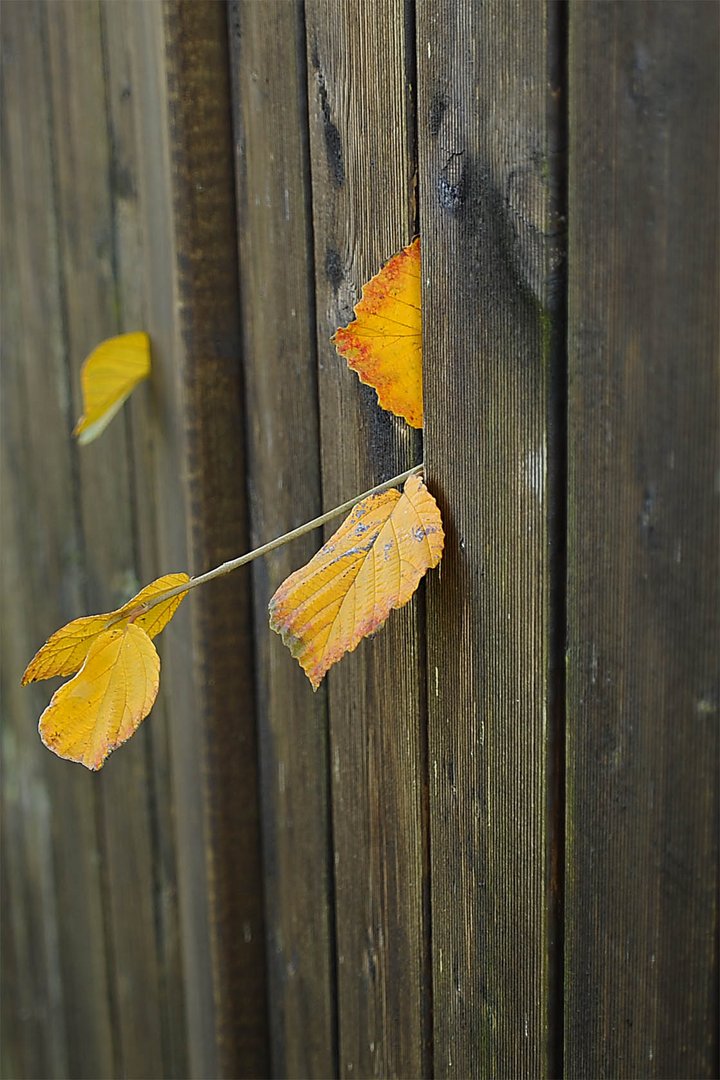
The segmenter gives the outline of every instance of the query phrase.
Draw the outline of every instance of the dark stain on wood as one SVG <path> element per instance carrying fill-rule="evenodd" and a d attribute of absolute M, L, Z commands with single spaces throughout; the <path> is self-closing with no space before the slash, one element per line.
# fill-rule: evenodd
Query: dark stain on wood
<path fill-rule="evenodd" d="M 430 103 L 427 124 L 427 130 L 430 138 L 435 139 L 439 133 L 444 115 L 449 103 L 446 94 L 441 90 L 436 90 L 433 95 Z"/>
<path fill-rule="evenodd" d="M 466 1078 L 488 1075 L 548 1075 L 550 1006 L 549 971 L 550 821 L 546 793 L 555 733 L 549 722 L 549 615 L 547 419 L 553 358 L 547 354 L 540 311 L 519 256 L 505 194 L 511 173 L 528 160 L 534 145 L 552 142 L 547 117 L 548 33 L 544 6 L 532 3 L 460 6 L 421 0 L 418 6 L 419 115 L 430 127 L 419 128 L 423 275 L 425 450 L 429 482 L 443 513 L 447 540 L 441 573 L 427 582 L 430 826 L 435 1076 Z M 535 257 L 545 273 L 551 253 L 543 243 Z M 540 192 L 540 210 L 549 214 L 549 186 Z"/>
<path fill-rule="evenodd" d="M 334 248 L 330 247 L 326 250 L 325 259 L 325 269 L 326 275 L 333 289 L 337 292 L 345 279 L 345 274 L 342 260 L 338 252 Z"/>
<path fill-rule="evenodd" d="M 342 139 L 337 126 L 333 121 L 329 101 L 325 75 L 322 70 L 315 50 L 312 55 L 316 81 L 317 90 L 323 122 L 323 129 L 328 168 L 333 184 L 337 187 L 342 187 L 345 182 L 345 172 Z"/>

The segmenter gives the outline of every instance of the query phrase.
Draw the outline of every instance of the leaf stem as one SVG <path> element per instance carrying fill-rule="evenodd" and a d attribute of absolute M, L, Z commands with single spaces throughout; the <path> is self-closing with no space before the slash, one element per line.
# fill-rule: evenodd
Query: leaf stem
<path fill-rule="evenodd" d="M 158 604 L 178 595 L 185 593 L 198 586 L 225 575 L 258 558 L 316 529 L 351 509 L 360 502 L 373 495 L 381 493 L 404 482 L 411 476 L 420 472 L 425 468 L 423 462 L 360 494 L 329 511 L 243 555 L 228 561 L 202 574 L 192 578 L 186 583 L 152 597 L 138 609 L 138 613 L 145 613 Z"/>

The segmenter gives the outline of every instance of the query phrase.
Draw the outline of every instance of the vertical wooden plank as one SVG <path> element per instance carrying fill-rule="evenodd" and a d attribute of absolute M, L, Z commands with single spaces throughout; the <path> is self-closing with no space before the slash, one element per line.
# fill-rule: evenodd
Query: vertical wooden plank
<path fill-rule="evenodd" d="M 232 57 L 245 379 L 253 547 L 321 513 L 313 266 L 310 240 L 305 41 L 300 4 L 243 2 L 231 5 L 229 26 Z M 336 1075 L 333 926 L 326 693 L 312 694 L 303 673 L 268 627 L 267 601 L 283 579 L 317 550 L 317 537 L 310 537 L 254 564 L 256 656 L 259 713 L 272 1067 L 272 1076 L 325 1077 Z"/>
<path fill-rule="evenodd" d="M 29 37 L 36 29 L 36 11 L 30 9 L 23 24 L 14 16 L 3 21 L 1 38 L 2 68 L 0 91 L 0 153 L 3 179 L 0 185 L 0 273 L 2 281 L 2 307 L 0 425 L 0 610 L 2 614 L 2 649 L 0 653 L 0 769 L 2 777 L 0 823 L 1 920 L 2 946 L 0 1071 L 3 1076 L 68 1075 L 57 917 L 64 897 L 57 895 L 51 839 L 52 825 L 49 791 L 44 768 L 48 759 L 38 739 L 33 709 L 36 704 L 20 686 L 21 673 L 36 644 L 37 574 L 32 537 L 37 528 L 36 509 L 32 502 L 33 471 L 28 468 L 28 437 L 25 365 L 25 314 L 20 285 L 30 262 L 39 270 L 45 257 L 52 264 L 52 252 L 38 252 L 34 260 L 28 244 L 28 208 L 37 209 L 28 187 L 32 174 L 19 167 L 16 139 L 22 129 L 20 109 L 13 116 L 10 104 L 23 80 L 24 61 L 36 60 L 43 80 L 42 55 L 36 36 L 34 56 Z M 47 146 L 46 114 L 39 109 L 33 126 L 23 132 L 39 140 L 29 154 L 40 182 L 47 176 L 42 167 Z M 39 216 L 33 234 L 40 239 L 49 216 Z M 48 306 L 48 325 L 53 323 L 53 310 Z"/>
<path fill-rule="evenodd" d="M 566 1076 L 712 1077 L 717 1075 L 717 821 L 719 583 L 717 551 L 718 373 L 718 76 L 719 14 L 717 5 L 689 2 L 571 5 L 570 39 L 569 546 L 568 790 L 566 1008 Z"/>
<path fill-rule="evenodd" d="M 116 284 L 121 331 L 142 329 L 148 324 L 145 237 L 141 219 L 141 187 L 135 114 L 139 89 L 135 73 L 133 30 L 139 7 L 130 0 L 101 4 L 101 28 L 105 67 L 110 150 L 110 189 L 112 196 Z M 156 988 L 164 1075 L 187 1076 L 187 1040 L 179 916 L 174 794 L 172 786 L 170 761 L 171 717 L 168 710 L 168 695 L 161 693 L 153 708 L 152 723 L 145 726 L 150 809 L 150 867 L 146 866 L 148 892 L 152 891 L 156 927 Z M 163 440 L 151 387 L 134 394 L 125 407 L 128 429 L 128 450 L 133 496 L 133 525 L 136 561 L 140 580 L 146 582 L 166 570 L 158 544 L 157 525 L 156 459 Z M 133 1023 L 140 1052 L 141 1071 L 148 1071 L 139 1036 L 144 1028 Z M 155 642 L 162 657 L 174 628 Z M 135 995 L 140 1008 L 143 991 Z"/>
<path fill-rule="evenodd" d="M 137 118 L 143 182 L 147 192 L 141 217 L 147 242 L 148 326 L 155 344 L 158 414 L 164 437 L 156 459 L 160 548 L 170 568 L 206 569 L 249 547 L 245 494 L 235 209 L 225 5 L 138 5 L 133 55 L 138 79 Z M 170 663 L 173 777 L 177 798 L 178 843 L 191 1070 L 194 1075 L 262 1075 L 267 1066 L 262 899 L 258 813 L 249 577 L 240 574 L 202 589 L 188 604 L 190 617 Z"/>
<path fill-rule="evenodd" d="M 553 357 L 553 275 L 557 259 L 550 194 L 557 134 L 552 122 L 551 29 L 547 5 L 530 0 L 492 4 L 419 1 L 417 34 L 426 426 L 425 437 L 429 484 L 440 500 L 448 539 L 441 571 L 428 582 L 428 683 L 435 1076 L 540 1076 L 549 1074 L 551 834 L 547 805 L 549 766 L 549 499 L 555 495 L 547 469 L 549 389 Z"/>
<path fill-rule="evenodd" d="M 12 470 L 13 485 L 19 485 L 12 509 L 19 525 L 14 539 L 21 561 L 22 613 L 12 642 L 22 642 L 22 652 L 10 650 L 10 699 L 20 727 L 14 773 L 28 813 L 24 828 L 29 841 L 37 823 L 45 845 L 52 841 L 52 879 L 37 875 L 40 849 L 30 859 L 22 914 L 37 942 L 54 934 L 57 971 L 37 998 L 55 1000 L 52 1037 L 34 1046 L 25 1038 L 30 1064 L 42 1055 L 51 1072 L 82 1077 L 111 1074 L 115 1064 L 101 857 L 103 839 L 97 818 L 97 788 L 83 771 L 50 758 L 37 739 L 37 718 L 49 698 L 48 686 L 35 687 L 15 699 L 15 688 L 25 662 L 50 631 L 83 609 L 83 543 L 76 510 L 78 494 L 77 474 L 69 434 L 72 421 L 67 374 L 65 289 L 59 241 L 60 221 L 53 142 L 54 126 L 44 4 L 28 4 L 10 8 L 3 19 L 6 84 L 8 175 L 12 188 L 16 259 L 10 276 L 17 282 L 15 318 L 20 329 L 11 362 L 19 367 L 10 425 L 19 432 L 17 448 L 22 455 Z M 36 957 L 24 955 L 19 960 L 32 970 Z M 28 79 L 32 78 L 40 93 L 30 93 Z M 37 822 L 44 804 L 45 822 Z"/>
<path fill-rule="evenodd" d="M 118 178 L 113 169 L 100 3 L 57 3 L 47 7 L 48 36 L 59 218 L 59 246 L 65 301 L 65 324 L 75 417 L 83 411 L 78 387 L 80 362 L 98 342 L 120 331 L 121 312 L 118 285 L 114 201 Z M 101 799 L 100 814 L 105 845 L 104 884 L 112 974 L 111 985 L 115 1027 L 116 1070 L 131 1078 L 163 1073 L 163 1064 L 153 863 L 151 807 L 153 803 L 152 777 L 147 754 L 148 724 L 122 754 L 111 760 L 100 776 L 85 781 L 97 785 Z M 85 611 L 109 610 L 126 600 L 140 586 L 136 556 L 133 513 L 134 492 L 126 419 L 124 415 L 98 441 L 78 452 L 79 498 L 86 572 Z"/>
<path fill-rule="evenodd" d="M 176 255 L 163 13 L 160 4 L 135 4 L 129 28 L 135 91 L 133 102 L 138 151 L 138 181 L 146 292 L 146 327 L 153 345 L 152 401 L 158 433 L 153 463 L 160 566 L 167 571 L 189 569 L 191 558 L 187 522 L 189 498 L 186 482 L 186 433 L 184 420 L 183 351 L 177 320 Z M 195 647 L 192 602 L 189 598 L 163 635 L 166 646 L 163 658 L 162 690 L 171 719 L 170 756 L 172 786 L 177 795 L 175 808 L 182 964 L 185 981 L 189 1076 L 219 1076 L 209 921 L 203 783 L 200 688 L 194 666 Z"/>
<path fill-rule="evenodd" d="M 26 559 L 28 538 L 36 524 L 27 499 L 25 428 L 27 412 L 21 360 L 23 352 L 19 323 L 7 308 L 3 313 L 2 408 L 2 446 L 0 480 L 2 487 L 2 586 L 3 646 L 0 662 L 0 698 L 3 721 L 0 748 L 3 781 L 0 826 L 2 885 L 2 1063 L 2 1076 L 67 1075 L 67 1051 L 62 1003 L 61 960 L 58 945 L 58 917 L 64 914 L 63 896 L 57 896 L 52 846 L 52 809 L 44 768 L 46 763 L 33 714 L 33 702 L 22 690 L 19 679 L 35 644 L 29 598 L 34 597 L 33 568 Z M 3 220 L 2 251 L 3 283 L 16 301 L 7 271 L 18 264 L 5 262 L 14 248 L 13 213 L 17 205 L 12 195 L 6 200 L 10 184 L 5 173 L 3 185 Z"/>
<path fill-rule="evenodd" d="M 215 565 L 250 547 L 246 501 L 234 182 L 226 10 L 223 4 L 191 5 L 171 2 L 164 5 L 169 117 L 172 158 L 179 332 L 182 340 L 189 496 L 189 531 L 193 567 Z M 204 791 L 208 834 L 208 881 L 219 1066 L 222 1074 L 237 1077 L 262 1075 L 267 1062 L 264 938 L 253 677 L 251 588 L 248 575 L 239 575 L 203 589 L 193 609 L 198 647 L 196 677 L 201 688 L 206 778 Z"/>
<path fill-rule="evenodd" d="M 349 655 L 328 677 L 333 810 L 339 1023 L 339 1073 L 344 1076 L 421 1076 L 428 1071 L 427 1023 L 429 1002 L 426 951 L 423 808 L 425 702 L 418 600 L 390 619 L 381 636 Z M 409 81 L 413 58 L 411 10 L 399 0 L 334 4 L 313 0 L 305 5 L 307 47 L 323 487 L 326 508 L 420 460 L 420 439 L 404 422 L 380 410 L 373 390 L 361 385 L 338 358 L 328 339 L 337 327 L 348 322 L 364 281 L 415 234 L 414 106 Z"/>

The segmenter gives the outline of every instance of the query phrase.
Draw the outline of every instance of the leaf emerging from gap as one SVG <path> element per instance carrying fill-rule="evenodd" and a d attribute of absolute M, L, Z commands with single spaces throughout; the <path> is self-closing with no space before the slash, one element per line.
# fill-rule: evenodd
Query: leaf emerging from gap
<path fill-rule="evenodd" d="M 132 736 L 151 709 L 158 692 L 160 664 L 158 653 L 148 635 L 136 623 L 114 627 L 99 634 L 91 644 L 84 662 L 78 673 L 56 691 L 39 721 L 39 732 L 46 747 L 63 758 L 80 763 L 92 770 L 99 770 L 110 753 Z"/>
<path fill-rule="evenodd" d="M 418 237 L 412 244 L 392 257 L 381 270 L 363 287 L 361 299 L 355 308 L 356 319 L 347 326 L 336 331 L 332 339 L 338 352 L 358 375 L 361 381 L 373 387 L 383 408 L 403 417 L 411 427 L 423 427 L 420 241 Z"/>
<path fill-rule="evenodd" d="M 445 541 L 439 508 L 418 475 L 408 478 L 403 491 L 391 490 L 365 499 L 355 507 L 338 530 L 308 564 L 291 575 L 274 594 L 269 605 L 271 629 L 279 633 L 316 690 L 328 669 L 347 652 L 354 650 L 362 639 L 382 627 L 392 609 L 401 607 L 410 600 L 425 572 L 439 563 Z"/>
<path fill-rule="evenodd" d="M 143 588 L 139 593 L 120 608 L 108 613 L 78 618 L 56 631 L 40 649 L 29 663 L 22 678 L 22 684 L 26 685 L 32 681 L 73 674 L 79 670 L 86 658 L 91 647 L 100 634 L 111 628 L 123 628 L 135 614 L 134 625 L 140 628 L 152 639 L 160 633 L 174 615 L 186 594 L 180 594 L 158 604 L 146 613 L 142 614 L 142 606 L 146 601 L 189 581 L 189 576 L 183 572 L 162 576 Z"/>
<path fill-rule="evenodd" d="M 98 345 L 83 363 L 81 374 L 81 385 L 83 401 L 83 413 L 73 432 L 81 446 L 89 443 L 100 435 L 138 383 L 149 376 L 151 364 L 150 353 L 150 339 L 145 332 L 133 332 L 110 338 Z"/>

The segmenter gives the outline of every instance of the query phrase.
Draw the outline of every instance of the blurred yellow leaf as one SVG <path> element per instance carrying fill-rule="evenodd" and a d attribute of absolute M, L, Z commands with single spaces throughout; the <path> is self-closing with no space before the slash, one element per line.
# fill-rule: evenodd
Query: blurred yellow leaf
<path fill-rule="evenodd" d="M 373 387 L 383 408 L 403 417 L 409 425 L 419 428 L 423 427 L 420 240 L 418 237 L 412 244 L 392 257 L 380 271 L 363 287 L 361 299 L 355 308 L 356 319 L 347 326 L 336 331 L 332 339 L 338 352 L 358 375 L 361 381 Z"/>
<path fill-rule="evenodd" d="M 150 711 L 158 693 L 160 662 L 156 649 L 147 634 L 136 624 L 128 623 L 102 632 L 93 640 L 83 664 L 78 673 L 56 691 L 39 721 L 40 736 L 45 746 L 59 756 L 82 764 L 92 770 L 100 769 L 109 754 L 130 737 Z"/>
<path fill-rule="evenodd" d="M 437 565 L 443 553 L 444 535 L 439 508 L 418 475 L 409 477 L 402 493 L 393 489 L 360 501 L 334 535 L 306 565 L 286 579 L 269 602 L 270 627 L 280 634 L 316 690 L 328 669 L 348 651 L 353 651 L 364 637 L 379 630 L 393 608 L 399 608 L 410 600 L 426 570 Z"/>
<path fill-rule="evenodd" d="M 99 436 L 138 383 L 149 376 L 151 363 L 149 336 L 143 332 L 133 332 L 110 338 L 98 345 L 83 363 L 81 374 L 81 385 L 83 401 L 83 413 L 73 432 L 80 444 L 85 445 Z"/>
<path fill-rule="evenodd" d="M 181 594 L 159 603 L 148 612 L 142 614 L 142 607 L 145 602 L 190 580 L 186 573 L 176 573 L 160 577 L 145 587 L 122 607 L 108 613 L 78 618 L 72 621 L 54 633 L 35 655 L 28 665 L 23 676 L 22 684 L 26 685 L 32 681 L 73 674 L 80 669 L 94 641 L 106 630 L 112 628 L 122 628 L 135 615 L 133 622 L 151 638 L 157 636 L 174 615 L 185 594 Z"/>

